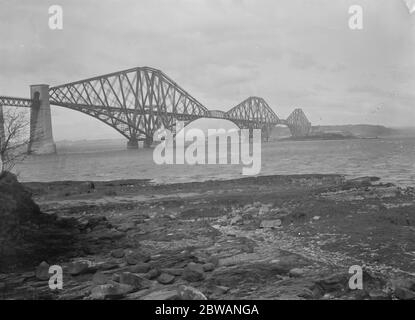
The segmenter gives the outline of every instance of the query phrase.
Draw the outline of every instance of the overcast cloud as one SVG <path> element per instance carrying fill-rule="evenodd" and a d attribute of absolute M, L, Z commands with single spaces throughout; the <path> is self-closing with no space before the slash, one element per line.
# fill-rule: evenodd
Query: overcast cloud
<path fill-rule="evenodd" d="M 151 66 L 162 70 L 207 107 L 226 111 L 251 95 L 262 96 L 280 117 L 286 118 L 294 108 L 301 107 L 313 124 L 331 124 L 368 123 L 392 126 L 413 126 L 415 117 L 415 15 L 410 15 L 404 2 L 400 0 L 195 0 L 147 0 L 115 1 L 104 0 L 82 1 L 32 1 L 0 0 L 0 94 L 28 97 L 30 84 L 45 83 L 55 85 L 137 66 Z M 53 107 L 53 121 L 55 140 L 120 137 L 116 131 L 92 118 L 73 111 Z M 360 4 L 364 10 L 364 30 L 354 32 L 348 28 L 348 7 L 353 4 Z M 61 32 L 48 29 L 48 7 L 54 4 L 62 5 L 64 12 L 64 28 Z"/>

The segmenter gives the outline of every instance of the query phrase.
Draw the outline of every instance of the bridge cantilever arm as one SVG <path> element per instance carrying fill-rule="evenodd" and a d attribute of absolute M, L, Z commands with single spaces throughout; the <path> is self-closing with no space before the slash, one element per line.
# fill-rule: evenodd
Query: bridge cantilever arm
<path fill-rule="evenodd" d="M 6 96 L 0 96 L 0 105 L 15 107 L 30 107 L 35 103 L 40 101 L 38 100 L 36 100 L 27 98 L 23 98 Z"/>

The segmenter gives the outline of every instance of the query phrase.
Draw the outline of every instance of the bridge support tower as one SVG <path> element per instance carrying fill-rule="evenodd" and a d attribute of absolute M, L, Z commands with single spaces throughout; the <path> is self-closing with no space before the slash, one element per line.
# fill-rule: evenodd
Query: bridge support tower
<path fill-rule="evenodd" d="M 52 131 L 51 114 L 49 99 L 49 85 L 42 84 L 40 85 L 31 85 L 30 90 L 31 97 L 34 101 L 31 107 L 30 120 L 30 139 L 28 149 L 28 154 L 51 154 L 56 153 L 56 146 L 54 142 Z"/>
<path fill-rule="evenodd" d="M 131 139 L 127 141 L 127 149 L 138 149 L 138 140 L 135 138 L 131 138 Z"/>

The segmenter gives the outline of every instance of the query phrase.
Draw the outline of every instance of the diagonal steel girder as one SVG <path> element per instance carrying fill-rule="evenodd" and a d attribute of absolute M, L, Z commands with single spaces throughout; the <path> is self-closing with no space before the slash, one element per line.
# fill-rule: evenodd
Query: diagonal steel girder
<path fill-rule="evenodd" d="M 155 131 L 162 125 L 167 128 L 171 128 L 177 119 L 191 120 L 208 116 L 210 111 L 172 80 L 159 70 L 147 67 L 141 68 L 135 68 L 50 88 L 50 103 L 56 105 L 76 110 L 90 115 L 106 123 L 114 128 L 129 139 L 138 139 L 146 137 L 152 137 Z"/>

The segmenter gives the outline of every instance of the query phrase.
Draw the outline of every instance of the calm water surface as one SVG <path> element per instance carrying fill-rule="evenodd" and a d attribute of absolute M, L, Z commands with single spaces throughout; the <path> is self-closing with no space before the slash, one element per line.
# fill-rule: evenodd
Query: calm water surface
<path fill-rule="evenodd" d="M 162 183 L 167 183 L 193 181 L 201 181 L 209 179 L 225 179 L 242 177 L 242 167 L 238 165 L 154 165 L 151 149 L 125 150 L 125 141 L 111 141 L 64 143 L 58 144 L 58 155 L 32 156 L 26 159 L 24 163 L 18 165 L 15 170 L 22 181 L 92 180 L 139 179 L 147 178 Z M 390 138 L 384 139 L 349 140 L 339 141 L 277 141 L 262 144 L 262 167 L 260 175 L 280 174 L 319 173 L 338 173 L 354 177 L 371 175 L 381 177 L 383 181 L 396 183 L 402 185 L 415 185 L 415 138 Z"/>

